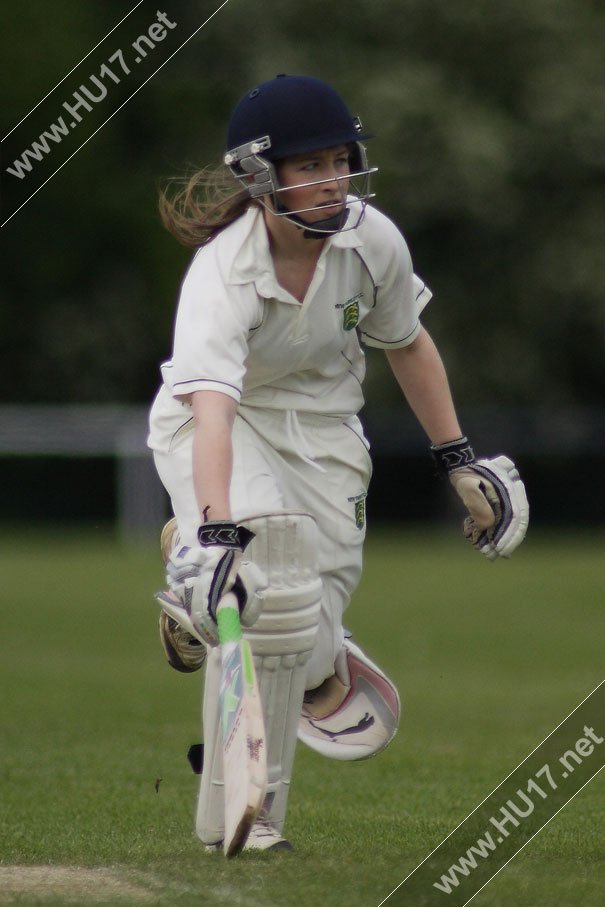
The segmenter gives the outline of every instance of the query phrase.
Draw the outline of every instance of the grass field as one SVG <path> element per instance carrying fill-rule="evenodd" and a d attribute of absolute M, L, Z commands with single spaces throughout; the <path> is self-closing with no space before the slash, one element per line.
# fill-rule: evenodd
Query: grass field
<path fill-rule="evenodd" d="M 191 830 L 197 780 L 185 760 L 188 746 L 199 739 L 199 677 L 178 675 L 165 666 L 156 637 L 156 610 L 151 594 L 163 581 L 155 550 L 122 548 L 103 532 L 2 534 L 3 588 L 2 638 L 0 903 L 51 907 L 62 904 L 290 907 L 375 907 L 603 678 L 603 556 L 605 536 L 588 532 L 567 537 L 533 533 L 510 563 L 488 564 L 454 533 L 374 529 L 370 533 L 363 582 L 347 617 L 355 636 L 399 684 L 406 712 L 400 733 L 390 748 L 376 760 L 348 765 L 328 761 L 299 746 L 287 830 L 297 849 L 293 854 L 246 855 L 233 862 L 202 851 Z M 602 772 L 471 902 L 478 907 L 595 907 L 602 904 L 605 887 L 605 780 Z"/>

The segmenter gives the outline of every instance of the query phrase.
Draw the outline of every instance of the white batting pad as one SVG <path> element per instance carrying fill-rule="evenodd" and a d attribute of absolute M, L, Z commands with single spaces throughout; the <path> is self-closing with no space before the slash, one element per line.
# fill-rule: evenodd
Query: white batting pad
<path fill-rule="evenodd" d="M 246 556 L 264 571 L 269 585 L 264 592 L 265 608 L 255 625 L 244 631 L 252 650 L 263 709 L 267 747 L 268 785 L 263 811 L 274 827 L 281 832 L 284 823 L 297 735 L 297 727 L 303 701 L 306 670 L 317 632 L 321 599 L 321 581 L 318 574 L 316 525 L 312 517 L 305 513 L 285 511 L 278 513 L 258 515 L 238 521 L 256 534 L 246 550 Z M 224 834 L 223 784 L 221 758 L 222 751 L 216 676 L 220 669 L 213 652 L 209 652 L 204 695 L 204 761 L 197 812 L 196 829 L 201 840 L 208 844 L 219 842 Z"/>

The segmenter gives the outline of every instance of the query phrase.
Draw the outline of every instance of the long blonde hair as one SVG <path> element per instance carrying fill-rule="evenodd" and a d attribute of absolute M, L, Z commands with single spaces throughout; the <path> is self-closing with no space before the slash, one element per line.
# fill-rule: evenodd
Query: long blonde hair
<path fill-rule="evenodd" d="M 233 179 L 223 167 L 217 168 L 205 168 L 194 173 L 190 176 L 171 180 L 166 189 L 160 192 L 159 209 L 162 221 L 167 230 L 183 245 L 195 248 L 207 244 L 220 232 L 240 217 L 254 201 L 244 189 L 234 189 Z"/>

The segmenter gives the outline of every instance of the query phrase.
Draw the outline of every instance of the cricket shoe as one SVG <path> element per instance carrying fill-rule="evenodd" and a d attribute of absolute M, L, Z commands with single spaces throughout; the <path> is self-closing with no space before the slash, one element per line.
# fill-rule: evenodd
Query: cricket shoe
<path fill-rule="evenodd" d="M 244 851 L 277 850 L 291 851 L 294 849 L 292 844 L 280 834 L 268 819 L 260 818 L 253 825 L 250 831 L 244 847 Z"/>
<path fill-rule="evenodd" d="M 178 533 L 176 518 L 173 517 L 165 524 L 162 530 L 160 540 L 160 547 L 164 566 L 168 563 L 169 558 L 172 551 L 180 541 Z"/>
<path fill-rule="evenodd" d="M 206 646 L 186 630 L 172 617 L 168 615 L 165 611 L 161 611 L 159 623 L 160 640 L 170 666 L 181 673 L 192 673 L 203 667 L 206 659 Z"/>
<path fill-rule="evenodd" d="M 243 848 L 243 852 L 272 850 L 275 851 L 291 851 L 294 849 L 292 844 L 285 838 L 273 827 L 268 819 L 259 819 L 253 825 L 249 833 Z M 205 845 L 206 851 L 211 852 L 223 851 L 223 840 L 219 842 Z"/>
<path fill-rule="evenodd" d="M 397 689 L 392 682 L 365 654 L 350 638 L 346 638 L 335 662 L 335 673 L 315 689 L 306 692 L 298 728 L 298 738 L 311 748 L 323 755 L 344 761 L 370 758 L 385 749 L 397 732 L 401 710 Z"/>
<path fill-rule="evenodd" d="M 163 610 L 160 615 L 159 622 L 160 640 L 170 666 L 181 673 L 192 673 L 203 667 L 206 659 L 206 646 L 178 623 L 176 619 Z M 163 560 L 166 565 L 172 551 L 178 543 L 178 530 L 176 519 L 172 517 L 163 528 L 160 540 L 160 546 Z M 170 593 L 160 593 L 157 597 L 161 605 L 162 600 L 169 601 Z"/>

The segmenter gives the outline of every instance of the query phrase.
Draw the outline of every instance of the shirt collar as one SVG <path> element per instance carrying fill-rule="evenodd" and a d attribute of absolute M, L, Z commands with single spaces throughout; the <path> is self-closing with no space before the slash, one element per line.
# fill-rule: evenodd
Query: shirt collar
<path fill-rule="evenodd" d="M 350 228 L 342 232 L 334 234 L 329 240 L 326 246 L 333 246 L 337 248 L 355 248 L 363 246 L 363 242 L 356 228 Z M 349 196 L 349 199 L 352 203 L 348 213 L 346 225 L 356 222 L 359 216 L 359 212 L 356 206 L 357 202 L 353 201 L 354 197 Z"/>
<path fill-rule="evenodd" d="M 255 205 L 250 207 L 242 217 L 239 225 L 239 237 L 231 251 L 232 261 L 228 274 L 228 283 L 237 285 L 255 282 L 262 278 L 270 277 L 274 280 L 274 271 L 268 236 L 261 209 Z M 356 229 L 350 229 L 343 232 L 334 234 L 327 239 L 321 257 L 324 259 L 330 248 L 356 248 L 362 246 L 363 242 Z M 358 216 L 353 207 L 348 216 L 348 222 Z"/>

